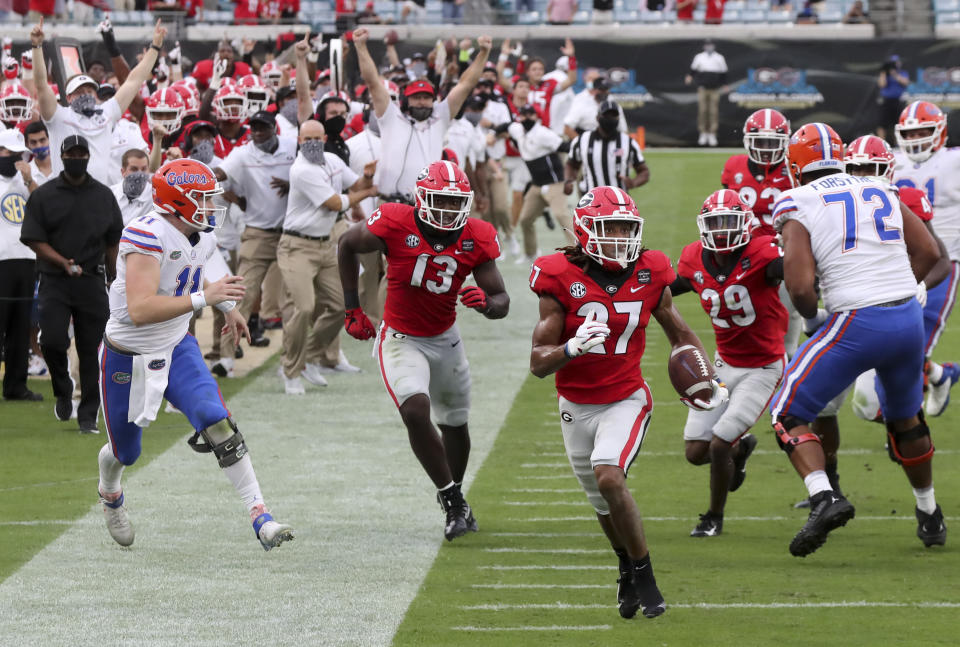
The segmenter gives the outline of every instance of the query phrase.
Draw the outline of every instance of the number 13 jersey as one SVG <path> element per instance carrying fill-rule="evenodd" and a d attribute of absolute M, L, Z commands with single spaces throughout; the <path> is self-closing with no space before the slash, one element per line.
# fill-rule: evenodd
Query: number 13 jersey
<path fill-rule="evenodd" d="M 366 225 L 370 232 L 382 240 L 386 246 L 387 268 L 387 292 L 384 316 L 384 323 L 397 331 L 414 336 L 436 336 L 449 329 L 455 323 L 457 296 L 463 282 L 475 267 L 496 259 L 501 254 L 495 228 L 489 223 L 470 217 L 462 230 L 435 237 L 431 234 L 433 241 L 427 240 L 413 206 L 394 203 L 384 203 L 367 219 Z"/>
<path fill-rule="evenodd" d="M 678 274 L 687 279 L 700 298 L 700 304 L 711 318 L 715 333 L 718 354 L 723 361 L 732 366 L 743 368 L 760 368 L 778 360 L 785 355 L 784 340 L 788 322 L 787 313 L 778 296 L 778 286 L 768 284 L 766 277 L 766 266 L 783 254 L 772 236 L 759 236 L 751 239 L 740 255 L 729 276 L 709 271 L 703 258 L 706 253 L 700 241 L 692 243 L 683 248 L 678 264 Z"/>
<path fill-rule="evenodd" d="M 562 252 L 538 258 L 533 265 L 530 286 L 536 294 L 553 298 L 563 307 L 565 314 L 561 343 L 575 336 L 578 328 L 592 310 L 596 315 L 596 320 L 607 324 L 611 333 L 605 342 L 569 362 L 556 373 L 556 387 L 559 395 L 578 404 L 607 404 L 623 400 L 644 386 L 640 363 L 645 347 L 645 329 L 653 312 L 658 306 L 665 288 L 676 278 L 667 255 L 655 250 L 645 250 L 631 269 L 618 276 L 600 271 L 592 261 L 586 271 L 569 260 Z"/>

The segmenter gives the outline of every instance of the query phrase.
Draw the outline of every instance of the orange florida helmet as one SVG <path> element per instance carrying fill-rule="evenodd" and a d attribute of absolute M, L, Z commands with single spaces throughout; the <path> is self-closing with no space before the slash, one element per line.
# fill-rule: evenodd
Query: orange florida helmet
<path fill-rule="evenodd" d="M 642 240 L 643 218 L 639 215 L 636 205 L 627 192 L 617 187 L 607 186 L 597 186 L 582 196 L 575 210 L 573 233 L 583 251 L 606 270 L 621 271 L 629 264 L 637 260 L 642 250 Z"/>
<path fill-rule="evenodd" d="M 223 193 L 223 189 L 213 172 L 207 165 L 195 159 L 183 158 L 165 162 L 153 175 L 152 181 L 154 205 L 160 213 L 174 215 L 191 227 L 200 231 L 212 231 L 221 225 L 225 207 L 214 204 L 213 198 Z"/>
<path fill-rule="evenodd" d="M 883 179 L 888 182 L 893 182 L 894 158 L 892 150 L 885 140 L 875 135 L 865 135 L 854 140 L 847 145 L 844 159 L 846 168 L 848 172 L 853 168 L 865 168 L 869 170 L 869 175 Z"/>
<path fill-rule="evenodd" d="M 895 127 L 895 137 L 898 145 L 911 161 L 919 163 L 927 160 L 938 150 L 944 146 L 947 138 L 947 117 L 939 107 L 929 101 L 914 101 L 902 111 L 898 123 Z"/>
<path fill-rule="evenodd" d="M 844 159 L 844 146 L 840 137 L 829 125 L 819 122 L 815 122 L 804 125 L 794 132 L 789 141 L 788 154 L 789 175 L 792 186 L 797 187 L 802 185 L 801 174 L 827 169 L 831 169 L 843 172 L 845 168 Z"/>
<path fill-rule="evenodd" d="M 723 189 L 714 192 L 704 202 L 697 220 L 702 245 L 704 249 L 720 253 L 728 253 L 747 245 L 750 240 L 749 223 L 753 217 L 751 209 L 741 199 L 738 192 L 730 189 Z"/>
<path fill-rule="evenodd" d="M 774 166 L 783 161 L 786 155 L 790 136 L 790 123 L 784 115 L 776 110 L 767 108 L 755 111 L 746 120 L 743 129 L 744 136 L 743 140 L 749 159 L 757 164 L 765 166 Z"/>

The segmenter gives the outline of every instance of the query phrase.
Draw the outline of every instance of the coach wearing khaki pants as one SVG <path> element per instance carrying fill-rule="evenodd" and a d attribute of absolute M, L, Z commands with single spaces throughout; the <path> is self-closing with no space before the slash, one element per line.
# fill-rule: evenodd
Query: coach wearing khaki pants
<path fill-rule="evenodd" d="M 293 302 L 293 315 L 283 321 L 283 354 L 282 367 L 285 392 L 296 396 L 305 392 L 300 376 L 314 384 L 325 385 L 325 378 L 305 368 L 308 349 L 323 349 L 338 335 L 343 323 L 344 304 L 338 269 L 336 243 L 331 237 L 339 214 L 368 197 L 375 196 L 378 190 L 371 184 L 377 162 L 371 162 L 363 168 L 363 178 L 356 174 L 334 154 L 324 152 L 325 131 L 319 121 L 309 120 L 300 126 L 300 150 L 290 171 L 290 194 L 277 251 L 278 265 Z"/>

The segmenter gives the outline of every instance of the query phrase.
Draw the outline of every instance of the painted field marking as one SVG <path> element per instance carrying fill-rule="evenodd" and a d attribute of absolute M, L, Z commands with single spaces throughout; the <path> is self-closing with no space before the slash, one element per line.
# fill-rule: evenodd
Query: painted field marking
<path fill-rule="evenodd" d="M 589 505 L 585 497 L 584 499 L 575 501 L 552 501 L 548 502 L 540 501 L 504 501 L 502 505 L 527 507 L 542 506 L 584 506 Z"/>
<path fill-rule="evenodd" d="M 960 602 L 940 602 L 934 601 L 900 602 L 862 601 L 851 601 L 791 603 L 668 603 L 667 608 L 700 609 L 793 609 L 816 608 L 960 608 Z M 548 604 L 485 604 L 460 606 L 460 610 L 479 611 L 538 610 L 580 610 L 609 609 L 615 606 L 611 604 L 573 604 L 557 602 Z"/>
<path fill-rule="evenodd" d="M 488 536 L 495 537 L 523 537 L 546 538 L 575 537 L 597 537 L 597 532 L 581 532 L 561 533 L 555 532 L 551 533 L 529 532 L 493 532 L 491 533 L 484 533 Z"/>
<path fill-rule="evenodd" d="M 472 584 L 471 587 L 478 589 L 574 589 L 578 590 L 583 589 L 611 589 L 611 584 L 515 584 L 494 583 L 490 584 Z"/>
<path fill-rule="evenodd" d="M 557 488 L 553 489 L 549 488 L 515 488 L 512 492 L 527 493 L 581 493 L 583 489 L 575 488 Z"/>
<path fill-rule="evenodd" d="M 564 474 L 550 475 L 534 475 L 518 476 L 517 479 L 520 480 L 540 480 L 563 479 L 576 479 L 572 472 L 568 472 Z"/>
<path fill-rule="evenodd" d="M 550 462 L 548 463 L 523 463 L 519 466 L 524 469 L 549 468 L 565 468 L 569 470 L 571 465 L 567 462 Z"/>
<path fill-rule="evenodd" d="M 547 631 L 553 632 L 574 631 L 593 631 L 608 630 L 612 628 L 610 625 L 557 625 L 543 626 L 523 625 L 525 626 L 507 627 L 488 627 L 466 626 L 454 626 L 449 628 L 454 631 L 487 632 L 524 632 Z"/>
<path fill-rule="evenodd" d="M 512 548 L 506 547 L 504 548 L 484 548 L 482 552 L 497 553 L 513 553 L 528 554 L 532 553 L 559 554 L 609 554 L 611 550 L 597 549 L 542 549 Z"/>
<path fill-rule="evenodd" d="M 565 517 L 545 517 L 509 518 L 504 521 L 510 522 L 557 522 L 580 521 L 596 521 L 595 516 L 567 516 Z M 804 521 L 800 516 L 793 517 L 781 516 L 732 516 L 725 517 L 725 521 L 755 521 L 759 522 L 780 521 Z M 855 516 L 855 521 L 916 521 L 915 516 L 897 515 L 884 515 L 862 516 Z M 665 522 L 676 521 L 695 521 L 696 517 L 678 516 L 643 516 L 643 521 L 661 521 Z M 945 516 L 944 519 L 953 521 L 960 520 L 960 516 Z"/>
<path fill-rule="evenodd" d="M 17 491 L 35 488 L 56 486 L 65 484 L 85 482 L 96 481 L 100 480 L 98 476 L 76 479 L 57 481 L 43 482 L 12 487 L 0 488 L 0 492 L 4 492 Z"/>
<path fill-rule="evenodd" d="M 55 525 L 72 525 L 80 522 L 77 520 L 32 520 L 18 521 L 15 520 L 11 521 L 0 521 L 0 526 L 32 526 Z"/>
<path fill-rule="evenodd" d="M 616 564 L 608 564 L 606 565 L 485 565 L 476 567 L 480 570 L 506 571 L 519 570 L 568 570 L 572 571 L 581 570 L 593 570 L 616 571 Z"/>

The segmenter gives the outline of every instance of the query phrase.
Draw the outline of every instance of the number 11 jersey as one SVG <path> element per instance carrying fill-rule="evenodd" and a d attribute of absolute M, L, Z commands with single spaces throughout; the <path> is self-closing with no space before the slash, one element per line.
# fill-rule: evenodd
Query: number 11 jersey
<path fill-rule="evenodd" d="M 700 241 L 689 244 L 683 249 L 678 264 L 678 274 L 687 279 L 700 298 L 700 304 L 711 318 L 715 333 L 718 354 L 723 361 L 732 366 L 743 368 L 760 368 L 781 359 L 785 353 L 784 341 L 788 320 L 787 313 L 778 296 L 778 286 L 768 284 L 766 277 L 766 266 L 783 254 L 772 236 L 759 236 L 751 239 L 745 247 L 729 275 L 708 271 L 704 258 L 706 253 Z"/>
<path fill-rule="evenodd" d="M 393 329 L 412 336 L 436 336 L 448 330 L 455 323 L 457 295 L 464 281 L 474 268 L 499 257 L 500 249 L 495 227 L 484 221 L 470 217 L 462 230 L 435 237 L 431 231 L 428 241 L 426 224 L 421 228 L 413 206 L 385 202 L 366 220 L 366 228 L 385 243 L 387 262 L 387 292 L 383 321 Z"/>

